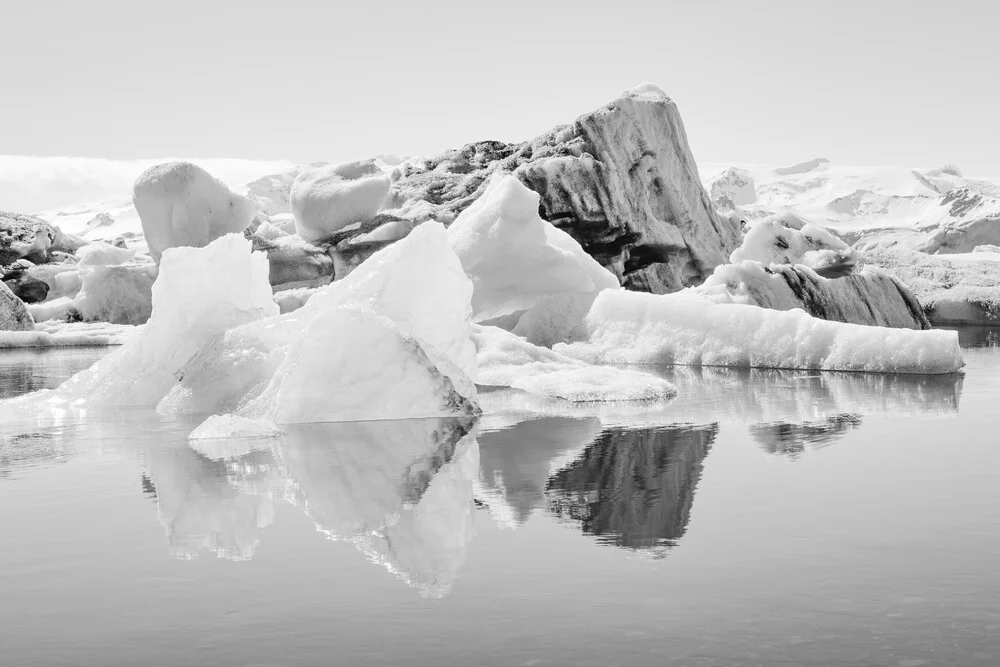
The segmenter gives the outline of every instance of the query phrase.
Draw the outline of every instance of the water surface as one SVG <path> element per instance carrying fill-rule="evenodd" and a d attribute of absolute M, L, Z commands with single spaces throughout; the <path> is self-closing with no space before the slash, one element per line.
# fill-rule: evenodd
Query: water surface
<path fill-rule="evenodd" d="M 483 392 L 487 415 L 477 422 L 442 420 L 297 426 L 277 441 L 186 441 L 199 418 L 167 419 L 147 410 L 104 411 L 27 433 L 3 425 L 0 434 L 0 663 L 15 665 L 441 665 L 1000 665 L 1000 412 L 1000 349 L 990 333 L 962 333 L 968 372 L 963 376 L 923 377 L 685 368 L 654 369 L 678 385 L 679 398 L 661 407 L 559 404 L 507 391 Z M 49 387 L 100 357 L 99 350 L 0 353 L 0 396 Z"/>

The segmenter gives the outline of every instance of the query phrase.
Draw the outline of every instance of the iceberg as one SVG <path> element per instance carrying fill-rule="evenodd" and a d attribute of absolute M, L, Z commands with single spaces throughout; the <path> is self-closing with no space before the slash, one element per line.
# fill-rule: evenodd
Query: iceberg
<path fill-rule="evenodd" d="M 218 238 L 231 233 L 241 233 L 251 224 L 257 213 L 257 207 L 247 198 L 230 190 L 228 186 L 197 165 L 186 162 L 170 162 L 150 167 L 136 179 L 133 189 L 133 202 L 140 218 L 143 233 L 151 256 L 157 264 L 166 249 L 179 246 L 203 247 Z"/>
<path fill-rule="evenodd" d="M 224 412 L 254 418 L 268 418 L 280 423 L 405 418 L 475 413 L 476 350 L 470 328 L 472 284 L 465 275 L 441 224 L 425 223 L 403 240 L 376 253 L 344 279 L 318 289 L 304 306 L 290 313 L 236 327 L 217 336 L 187 363 L 177 384 L 157 407 L 161 413 Z"/>
<path fill-rule="evenodd" d="M 373 218 L 389 193 L 390 181 L 373 159 L 336 165 L 328 165 L 301 170 L 291 187 L 290 199 L 296 230 L 305 241 L 318 241 L 351 224 Z"/>
<path fill-rule="evenodd" d="M 216 336 L 239 325 L 277 313 L 267 278 L 267 260 L 263 255 L 250 253 L 250 242 L 240 235 L 227 235 L 202 248 L 166 249 L 161 260 L 159 276 L 152 288 L 152 315 L 146 325 L 128 338 L 122 347 L 102 359 L 90 368 L 74 376 L 54 391 L 52 397 L 90 405 L 154 405 L 168 393 L 177 381 L 179 372 L 196 353 Z"/>
<path fill-rule="evenodd" d="M 449 239 L 474 287 L 472 302 L 474 322 L 486 322 L 506 316 L 517 315 L 513 328 L 536 344 L 550 345 L 569 338 L 600 290 L 620 287 L 617 278 L 586 253 L 576 240 L 539 216 L 539 195 L 526 187 L 514 176 L 499 173 L 493 175 L 483 194 L 456 218 L 448 230 Z"/>
<path fill-rule="evenodd" d="M 440 371 L 415 338 L 401 331 L 388 318 L 358 309 L 339 307 L 325 310 L 312 320 L 302 333 L 292 343 L 266 389 L 240 410 L 244 415 L 265 417 L 282 424 L 455 416 L 475 414 L 477 408 L 474 402 L 458 391 L 450 378 Z"/>
<path fill-rule="evenodd" d="M 495 327 L 477 325 L 473 330 L 478 352 L 479 374 L 478 384 L 511 387 L 531 393 L 578 402 L 613 401 L 645 401 L 671 398 L 676 394 L 675 387 L 665 380 L 642 372 L 605 366 L 592 366 L 570 358 L 548 349 L 536 346 L 513 334 Z"/>
<path fill-rule="evenodd" d="M 830 278 L 850 274 L 859 257 L 856 251 L 822 227 L 809 223 L 798 217 L 787 213 L 772 216 L 753 225 L 740 246 L 730 255 L 730 264 L 737 264 L 746 260 L 753 260 L 766 265 L 771 264 L 805 265 L 825 277 Z"/>
<path fill-rule="evenodd" d="M 616 364 L 661 363 L 702 366 L 727 366 L 933 374 L 957 372 L 963 365 L 957 333 L 950 331 L 918 331 L 840 323 L 815 318 L 800 310 L 778 311 L 740 304 L 714 304 L 697 295 L 683 293 L 663 295 L 607 290 L 599 294 L 587 318 L 588 340 L 552 347 L 566 356 L 593 363 Z"/>

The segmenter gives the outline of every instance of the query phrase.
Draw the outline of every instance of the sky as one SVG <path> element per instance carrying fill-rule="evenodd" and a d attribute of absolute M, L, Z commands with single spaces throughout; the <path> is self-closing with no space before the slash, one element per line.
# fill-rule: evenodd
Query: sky
<path fill-rule="evenodd" d="M 678 103 L 697 162 L 791 164 L 822 156 L 838 163 L 932 168 L 951 162 L 972 176 L 1000 176 L 1000 57 L 996 36 L 1000 3 L 957 0 L 944 4 L 889 0 L 814 2 L 775 0 L 715 2 L 548 1 L 484 3 L 452 1 L 397 2 L 184 0 L 156 3 L 117 0 L 0 2 L 1 61 L 0 156 L 67 156 L 127 160 L 178 157 L 304 162 L 349 160 L 380 154 L 427 155 L 479 139 L 526 140 L 602 105 L 622 91 L 646 80 L 658 84 Z M 37 177 L 22 161 L 6 168 Z"/>

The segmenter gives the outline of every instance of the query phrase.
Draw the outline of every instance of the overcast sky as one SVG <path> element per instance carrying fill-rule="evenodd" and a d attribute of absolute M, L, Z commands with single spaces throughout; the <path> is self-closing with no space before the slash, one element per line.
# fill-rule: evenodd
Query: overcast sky
<path fill-rule="evenodd" d="M 124 159 L 172 156 L 302 161 L 351 159 L 383 153 L 423 155 L 478 139 L 523 140 L 601 105 L 622 90 L 646 80 L 656 83 L 678 102 L 698 162 L 788 164 L 822 156 L 843 164 L 933 167 L 952 161 L 968 175 L 1000 176 L 1000 62 L 998 2 L 808 1 L 671 2 L 433 1 L 398 2 L 183 0 L 30 1 L 0 3 L 2 102 L 0 106 L 0 155 L 79 156 Z"/>

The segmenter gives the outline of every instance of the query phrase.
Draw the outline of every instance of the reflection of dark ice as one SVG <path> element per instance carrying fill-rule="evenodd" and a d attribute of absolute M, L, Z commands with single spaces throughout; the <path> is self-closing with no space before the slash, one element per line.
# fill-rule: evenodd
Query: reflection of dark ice
<path fill-rule="evenodd" d="M 640 430 L 607 429 L 579 457 L 549 478 L 547 493 L 549 511 L 561 518 L 579 522 L 584 532 L 596 536 L 599 542 L 634 549 L 644 549 L 673 546 L 686 532 L 696 487 L 701 475 L 704 460 L 718 432 L 718 425 L 706 426 L 679 426 Z"/>
<path fill-rule="evenodd" d="M 583 531 L 598 538 L 599 542 L 632 549 L 660 549 L 671 546 L 685 533 L 703 462 L 718 431 L 717 424 L 699 426 L 677 425 L 638 429 L 616 428 L 603 429 L 596 418 L 543 417 L 527 420 L 501 430 L 483 433 L 480 437 L 482 499 L 496 519 L 506 525 L 520 525 L 535 511 L 543 508 L 559 518 L 579 523 Z"/>
<path fill-rule="evenodd" d="M 273 520 L 273 499 L 285 500 L 301 507 L 323 533 L 332 539 L 352 541 L 372 562 L 378 563 L 428 597 L 446 595 L 463 562 L 473 534 L 473 483 L 479 471 L 478 448 L 470 419 L 425 419 L 392 421 L 289 425 L 284 436 L 273 440 L 192 441 L 190 447 L 153 448 L 145 453 L 144 491 L 156 499 L 159 517 L 166 529 L 171 552 L 187 559 L 204 550 L 233 559 L 252 557 L 262 529 Z"/>
<path fill-rule="evenodd" d="M 860 427 L 862 423 L 862 416 L 850 414 L 838 414 L 821 420 L 801 423 L 773 422 L 753 424 L 748 427 L 749 434 L 765 451 L 795 459 L 807 449 L 826 446 L 840 438 L 850 431 Z"/>

